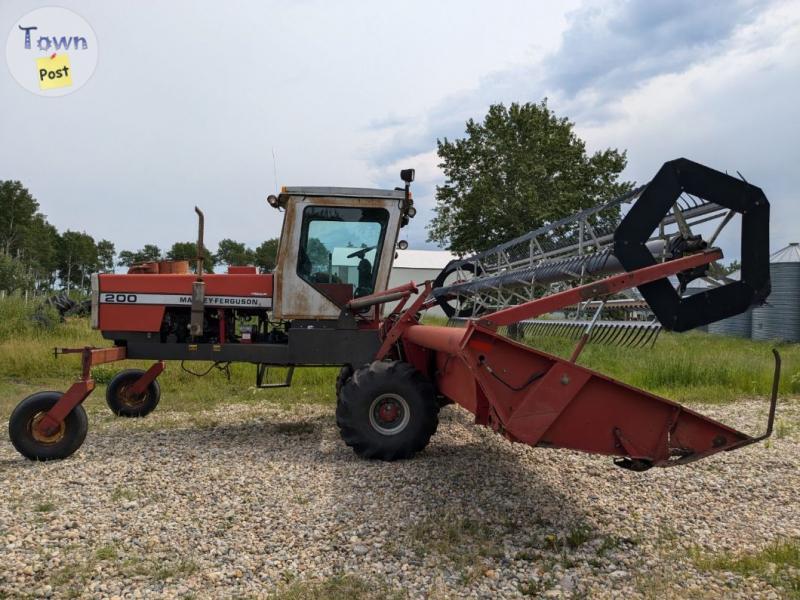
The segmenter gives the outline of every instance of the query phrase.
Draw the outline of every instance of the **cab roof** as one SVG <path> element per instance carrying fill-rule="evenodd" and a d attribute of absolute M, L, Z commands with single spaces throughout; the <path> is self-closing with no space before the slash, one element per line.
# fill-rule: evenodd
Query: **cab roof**
<path fill-rule="evenodd" d="M 402 200 L 406 197 L 404 189 L 394 190 L 365 188 L 304 186 L 294 187 L 284 186 L 281 191 L 280 199 L 284 200 L 290 196 L 338 197 L 373 199 L 391 199 Z"/>

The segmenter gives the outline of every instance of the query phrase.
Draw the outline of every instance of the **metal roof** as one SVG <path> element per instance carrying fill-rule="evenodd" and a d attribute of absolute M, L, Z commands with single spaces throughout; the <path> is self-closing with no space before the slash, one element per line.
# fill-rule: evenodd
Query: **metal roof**
<path fill-rule="evenodd" d="M 395 251 L 397 256 L 394 261 L 393 268 L 423 269 L 439 271 L 451 261 L 457 257 L 448 251 L 442 250 L 398 250 Z"/>
<path fill-rule="evenodd" d="M 787 263 L 800 262 L 800 244 L 796 243 L 791 243 L 787 246 L 771 255 L 770 259 L 770 263 Z"/>
<path fill-rule="evenodd" d="M 288 187 L 282 187 L 281 196 L 291 196 L 341 197 L 356 198 L 363 198 L 374 199 L 379 198 L 403 200 L 405 197 L 405 190 L 395 190 L 364 188 L 342 187 L 328 187 L 310 186 Z"/>

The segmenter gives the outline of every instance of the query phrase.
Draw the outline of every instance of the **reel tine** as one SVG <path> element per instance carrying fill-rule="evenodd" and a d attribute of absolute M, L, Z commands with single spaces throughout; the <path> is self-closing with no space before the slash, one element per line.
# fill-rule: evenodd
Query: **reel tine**
<path fill-rule="evenodd" d="M 626 325 L 623 327 L 623 331 L 621 339 L 619 345 L 621 347 L 627 347 L 629 344 L 631 339 L 635 333 L 635 327 Z"/>
<path fill-rule="evenodd" d="M 642 333 L 642 328 L 637 325 L 631 325 L 628 329 L 630 330 L 626 339 L 625 337 L 625 347 L 629 348 L 633 346 L 639 338 Z"/>
<path fill-rule="evenodd" d="M 610 345 L 615 345 L 620 333 L 620 329 L 618 325 L 614 324 L 607 324 L 608 331 L 608 335 L 605 339 L 605 344 Z"/>
<path fill-rule="evenodd" d="M 657 325 L 652 328 L 653 333 L 651 336 L 652 341 L 648 340 L 648 345 L 649 343 L 650 347 L 654 346 L 657 339 L 662 329 L 660 325 Z"/>
<path fill-rule="evenodd" d="M 612 345 L 617 345 L 619 337 L 623 330 L 617 325 L 611 325 L 612 331 L 612 335 L 609 340 L 608 343 Z"/>
<path fill-rule="evenodd" d="M 631 338 L 628 344 L 628 347 L 633 348 L 638 348 L 641 341 L 646 335 L 647 331 L 644 327 L 637 326 L 634 331 L 634 333 Z"/>
<path fill-rule="evenodd" d="M 648 340 L 652 337 L 653 329 L 652 327 L 648 327 L 642 331 L 644 332 L 638 341 L 636 348 L 646 348 Z"/>
<path fill-rule="evenodd" d="M 597 343 L 602 344 L 607 344 L 609 336 L 611 332 L 611 328 L 606 324 L 599 324 L 599 334 L 597 339 Z"/>

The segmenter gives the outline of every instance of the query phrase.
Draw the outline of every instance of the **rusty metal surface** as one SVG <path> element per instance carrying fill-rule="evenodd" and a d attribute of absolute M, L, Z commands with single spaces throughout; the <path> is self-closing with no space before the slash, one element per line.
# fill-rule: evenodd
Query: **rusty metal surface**
<path fill-rule="evenodd" d="M 151 366 L 148 370 L 144 372 L 140 378 L 127 388 L 134 395 L 142 394 L 146 391 L 148 387 L 165 369 L 165 363 L 162 361 L 158 361 Z"/>
<path fill-rule="evenodd" d="M 367 296 L 363 296 L 352 300 L 347 303 L 347 307 L 356 310 L 401 299 L 417 292 L 417 285 L 412 281 L 409 283 L 379 292 L 374 293 Z"/>

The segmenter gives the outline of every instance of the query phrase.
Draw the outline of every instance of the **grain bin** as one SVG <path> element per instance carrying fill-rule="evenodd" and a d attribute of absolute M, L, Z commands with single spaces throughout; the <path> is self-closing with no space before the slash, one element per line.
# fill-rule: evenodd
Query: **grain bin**
<path fill-rule="evenodd" d="M 690 296 L 708 291 L 711 287 L 708 283 L 701 279 L 696 279 L 690 283 L 688 287 L 684 290 L 683 296 Z M 700 326 L 693 329 L 693 331 L 710 332 L 710 328 L 713 323 Z M 673 284 L 674 287 L 677 282 L 677 278 L 670 278 L 670 280 Z"/>
<path fill-rule="evenodd" d="M 770 259 L 770 269 L 772 289 L 765 305 L 753 309 L 752 326 L 752 338 L 758 340 L 782 340 L 794 342 L 800 342 L 800 244 L 793 243 L 772 255 Z"/>
<path fill-rule="evenodd" d="M 709 324 L 707 330 L 710 333 L 717 335 L 722 335 L 745 338 L 750 338 L 752 329 L 752 307 L 744 312 L 729 318 L 714 322 Z M 740 280 L 740 271 L 734 271 L 727 276 L 731 279 L 736 280 Z"/>
<path fill-rule="evenodd" d="M 744 312 L 729 318 L 712 323 L 708 325 L 708 332 L 713 334 L 747 338 L 751 338 L 753 311 L 752 307 Z"/>

